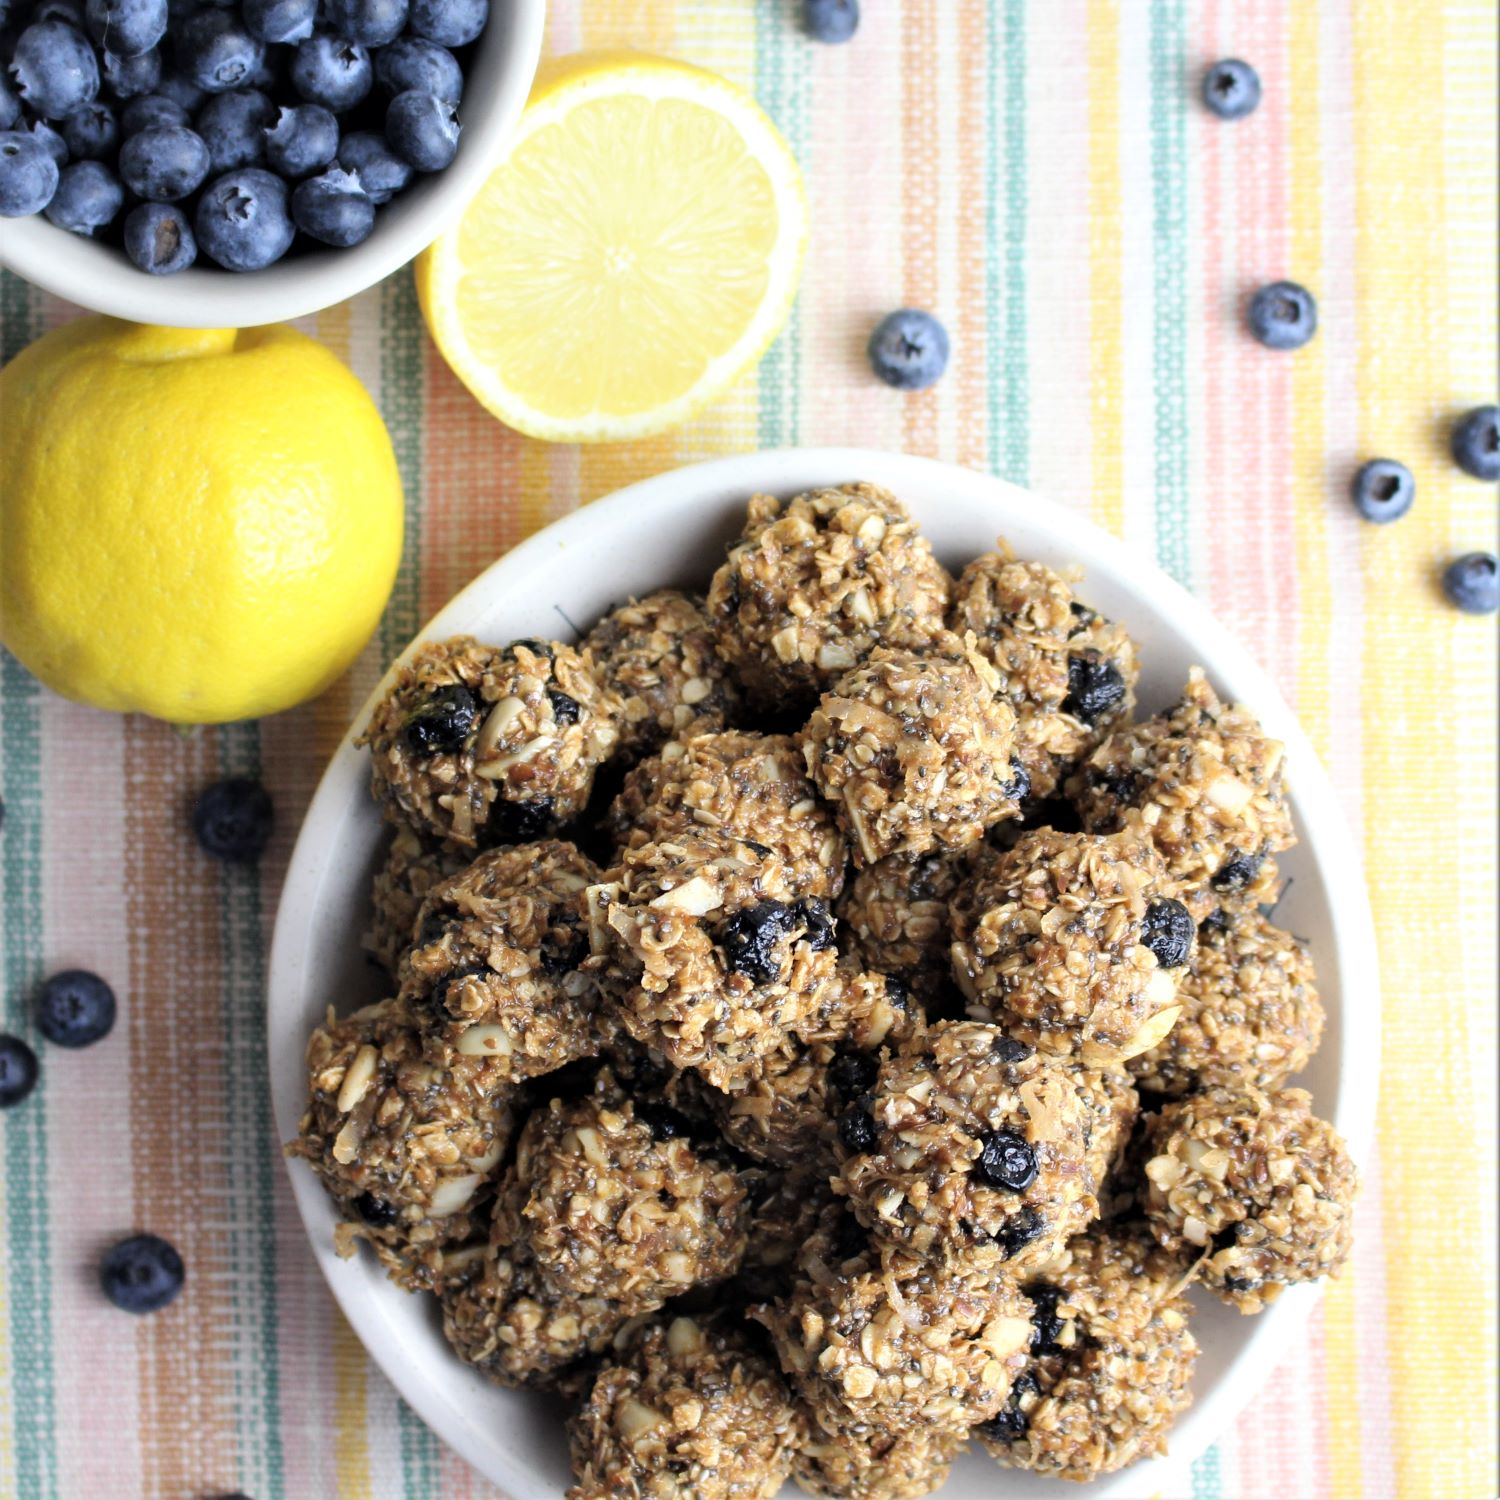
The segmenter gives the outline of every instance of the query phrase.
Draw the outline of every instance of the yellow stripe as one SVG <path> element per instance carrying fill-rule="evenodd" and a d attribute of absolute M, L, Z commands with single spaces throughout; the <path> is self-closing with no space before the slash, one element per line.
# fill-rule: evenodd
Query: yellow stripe
<path fill-rule="evenodd" d="M 1116 535 L 1124 533 L 1122 389 L 1123 376 L 1122 285 L 1123 234 L 1119 123 L 1120 20 L 1118 0 L 1090 0 L 1088 11 L 1088 122 L 1090 341 L 1090 433 L 1094 519 Z"/>
<path fill-rule="evenodd" d="M 339 1500 L 372 1500 L 373 1495 L 367 1425 L 367 1355 L 342 1314 L 335 1309 L 332 1330 L 333 1364 L 335 1387 L 335 1461 Z"/>

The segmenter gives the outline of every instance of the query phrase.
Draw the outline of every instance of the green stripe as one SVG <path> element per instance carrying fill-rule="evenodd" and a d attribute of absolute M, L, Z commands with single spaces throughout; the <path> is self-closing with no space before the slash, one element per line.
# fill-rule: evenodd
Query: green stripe
<path fill-rule="evenodd" d="M 996 448 L 1001 476 L 1021 486 L 1029 483 L 1029 366 L 1027 340 L 1027 294 L 1026 261 L 1028 201 L 1026 115 L 1026 0 L 1006 0 L 1004 11 L 1004 184 L 1006 221 L 1004 231 L 1003 438 Z M 991 26 L 992 46 L 996 28 Z"/>
<path fill-rule="evenodd" d="M 1158 563 L 1182 584 L 1192 583 L 1188 481 L 1189 446 L 1186 365 L 1186 253 L 1186 103 L 1182 83 L 1188 68 L 1183 0 L 1152 0 L 1150 20 L 1151 146 L 1153 201 L 1153 342 L 1156 546 Z"/>
<path fill-rule="evenodd" d="M 1221 1464 L 1218 1445 L 1210 1448 L 1194 1461 L 1191 1470 L 1192 1500 L 1219 1500 L 1223 1494 Z"/>

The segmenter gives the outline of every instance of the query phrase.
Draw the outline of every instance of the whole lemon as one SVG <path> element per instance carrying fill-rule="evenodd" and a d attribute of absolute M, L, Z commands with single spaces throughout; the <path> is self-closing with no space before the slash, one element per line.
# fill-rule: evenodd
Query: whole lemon
<path fill-rule="evenodd" d="M 400 479 L 388 434 L 373 401 L 351 371 L 318 342 L 285 325 L 246 330 L 145 327 L 94 316 L 61 327 L 33 343 L 0 373 L 0 641 L 43 682 L 68 698 L 179 722 L 218 722 L 273 713 L 316 695 L 338 677 L 369 639 L 390 593 L 401 553 L 403 509 Z"/>

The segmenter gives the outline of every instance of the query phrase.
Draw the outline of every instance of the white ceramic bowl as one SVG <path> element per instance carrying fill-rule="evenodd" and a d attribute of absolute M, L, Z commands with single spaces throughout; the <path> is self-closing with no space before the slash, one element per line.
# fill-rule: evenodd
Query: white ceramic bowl
<path fill-rule="evenodd" d="M 1143 715 L 1175 699 L 1191 663 L 1202 664 L 1220 691 L 1252 706 L 1285 747 L 1300 844 L 1279 860 L 1292 883 L 1277 918 L 1311 943 L 1329 1019 L 1323 1046 L 1300 1081 L 1361 1157 L 1371 1132 L 1378 1072 L 1377 983 L 1372 922 L 1358 862 L 1324 773 L 1304 735 L 1263 672 L 1199 603 L 1143 557 L 1070 512 L 996 479 L 925 460 L 859 450 L 785 450 L 715 461 L 655 477 L 589 506 L 533 536 L 490 567 L 430 622 L 422 639 L 467 632 L 495 642 L 537 634 L 570 638 L 613 603 L 667 584 L 705 584 L 756 491 L 787 495 L 815 486 L 862 479 L 886 486 L 906 501 L 946 565 L 955 570 L 1003 533 L 1022 556 L 1086 567 L 1085 598 L 1132 630 L 1144 665 L 1138 694 Z M 352 1327 L 401 1393 L 443 1439 L 516 1500 L 558 1500 L 569 1482 L 564 1438 L 555 1405 L 540 1396 L 497 1389 L 474 1374 L 446 1349 L 430 1300 L 405 1295 L 384 1279 L 371 1257 L 341 1262 L 332 1253 L 335 1213 L 305 1164 L 292 1163 L 292 1184 L 315 1254 Z M 342 1010 L 376 997 L 359 942 L 381 826 L 368 792 L 367 756 L 346 739 L 324 775 L 298 840 L 282 897 L 271 958 L 268 1026 L 275 1117 L 282 1139 L 291 1139 L 305 1101 L 304 1044 L 330 1000 Z M 1296 1288 L 1259 1317 L 1244 1318 L 1202 1294 L 1196 1330 L 1203 1349 L 1194 1384 L 1195 1403 L 1172 1433 L 1173 1465 L 1205 1448 L 1263 1382 L 1315 1303 L 1317 1287 Z M 956 1466 L 943 1500 L 1056 1495 L 1056 1486 L 969 1455 Z M 1114 1499 L 1158 1494 L 1168 1476 L 1157 1462 L 1094 1482 L 1092 1495 Z"/>
<path fill-rule="evenodd" d="M 91 310 L 142 323 L 187 327 L 249 327 L 305 316 L 352 297 L 404 265 L 431 242 L 459 214 L 499 160 L 529 92 L 543 41 L 546 0 L 494 0 L 487 28 L 476 44 L 458 113 L 462 128 L 458 153 L 445 172 L 415 178 L 410 188 L 378 210 L 374 231 L 356 248 L 303 250 L 257 273 L 232 273 L 219 269 L 202 252 L 194 266 L 176 275 L 156 277 L 136 269 L 120 249 L 56 228 L 42 216 L 6 220 L 0 238 L 0 264 L 45 290 Z"/>

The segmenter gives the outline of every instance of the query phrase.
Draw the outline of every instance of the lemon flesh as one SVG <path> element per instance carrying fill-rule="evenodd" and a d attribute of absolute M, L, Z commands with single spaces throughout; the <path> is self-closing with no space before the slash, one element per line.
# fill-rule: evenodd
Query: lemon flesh
<path fill-rule="evenodd" d="M 799 169 L 783 138 L 749 95 L 722 78 L 686 65 L 636 53 L 571 57 L 543 68 L 509 155 L 456 224 L 418 261 L 418 292 L 434 339 L 454 370 L 480 401 L 504 422 L 528 434 L 557 441 L 604 441 L 645 436 L 677 425 L 723 393 L 764 351 L 784 323 L 795 294 L 806 238 L 806 210 Z"/>

